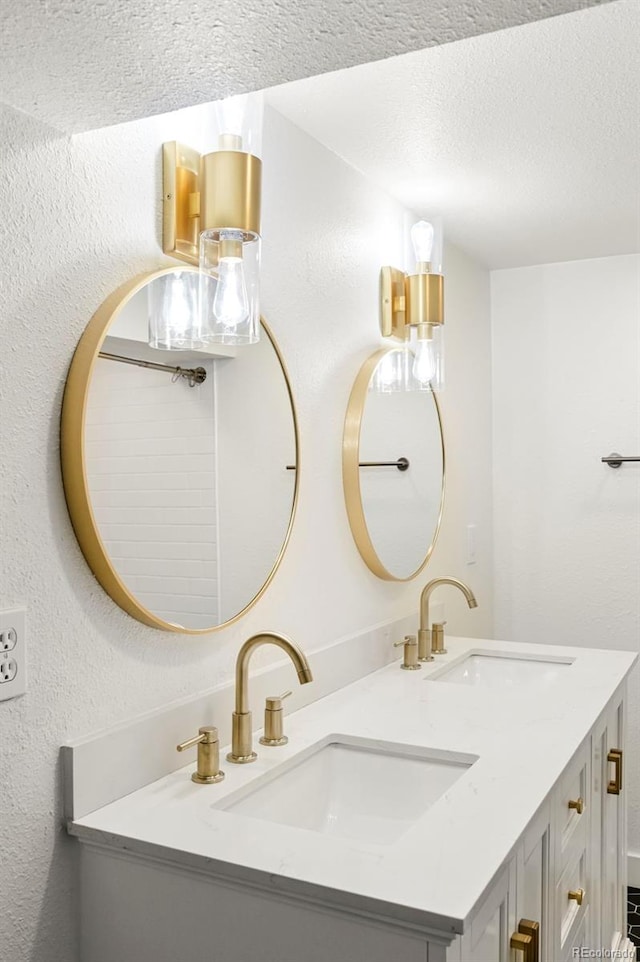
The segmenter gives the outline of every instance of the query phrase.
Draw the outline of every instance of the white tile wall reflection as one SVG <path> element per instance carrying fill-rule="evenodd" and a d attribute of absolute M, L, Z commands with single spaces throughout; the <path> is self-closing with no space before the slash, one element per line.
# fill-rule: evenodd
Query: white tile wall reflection
<path fill-rule="evenodd" d="M 87 472 L 97 524 L 116 570 L 142 603 L 165 620 L 203 628 L 217 623 L 219 610 L 217 496 L 216 492 L 213 361 L 204 362 L 209 378 L 202 384 L 191 389 L 186 382 L 171 383 L 171 375 L 99 358 L 91 385 L 86 424 Z"/>

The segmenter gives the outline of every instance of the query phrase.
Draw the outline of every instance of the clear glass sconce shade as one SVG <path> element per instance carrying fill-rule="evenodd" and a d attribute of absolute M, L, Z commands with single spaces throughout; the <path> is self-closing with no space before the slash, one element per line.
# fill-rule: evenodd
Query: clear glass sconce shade
<path fill-rule="evenodd" d="M 442 273 L 443 247 L 443 240 L 442 223 L 440 218 L 436 218 L 429 221 L 422 220 L 415 223 L 410 231 L 415 263 L 415 268 L 409 273 Z"/>
<path fill-rule="evenodd" d="M 429 325 L 419 326 L 412 340 L 411 350 L 412 356 L 411 372 L 408 386 L 408 390 L 441 390 L 444 386 L 444 325 Z"/>
<path fill-rule="evenodd" d="M 200 333 L 203 343 L 219 343 L 238 346 L 256 343 L 260 336 L 259 291 L 260 239 L 257 235 L 231 229 L 203 231 L 200 238 Z"/>
<path fill-rule="evenodd" d="M 199 276 L 197 271 L 178 271 L 161 276 L 147 286 L 148 296 L 149 345 L 154 348 L 165 350 L 186 350 L 200 348 L 202 343 L 198 305 L 199 293 Z"/>
<path fill-rule="evenodd" d="M 409 387 L 411 379 L 411 366 L 414 359 L 412 353 L 408 345 L 391 350 L 380 359 L 369 386 L 369 390 L 378 393 L 392 393 L 406 391 Z"/>
<path fill-rule="evenodd" d="M 262 93 L 252 93 L 228 98 L 217 103 L 215 107 L 215 135 L 213 143 L 213 150 L 237 150 L 261 157 L 262 138 L 263 98 Z"/>

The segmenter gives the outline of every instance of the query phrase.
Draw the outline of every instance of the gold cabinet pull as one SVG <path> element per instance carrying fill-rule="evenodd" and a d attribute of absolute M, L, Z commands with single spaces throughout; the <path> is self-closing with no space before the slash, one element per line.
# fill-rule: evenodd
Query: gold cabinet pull
<path fill-rule="evenodd" d="M 575 810 L 578 815 L 582 814 L 584 810 L 584 800 L 580 797 L 575 800 L 570 800 L 568 803 L 568 809 Z"/>
<path fill-rule="evenodd" d="M 568 899 L 576 902 L 578 906 L 581 906 L 583 902 L 586 892 L 581 888 L 575 890 L 570 890 L 568 893 Z"/>
<path fill-rule="evenodd" d="M 510 945 L 512 949 L 523 953 L 523 962 L 539 962 L 539 923 L 525 919 L 521 919 L 518 926 L 518 930 L 511 936 Z"/>
<path fill-rule="evenodd" d="M 607 788 L 607 794 L 619 795 L 622 789 L 623 767 L 623 752 L 619 749 L 611 749 L 607 756 L 607 761 L 614 764 L 615 768 L 615 776 L 613 780 L 609 781 Z"/>
<path fill-rule="evenodd" d="M 519 924 L 519 932 L 530 937 L 532 941 L 530 952 L 531 962 L 539 962 L 540 930 L 540 923 L 532 920 L 522 919 Z"/>
<path fill-rule="evenodd" d="M 515 950 L 523 953 L 524 962 L 534 962 L 531 958 L 531 951 L 532 941 L 531 936 L 525 935 L 519 932 L 517 932 L 512 935 L 510 942 L 510 947 Z"/>
<path fill-rule="evenodd" d="M 204 726 L 199 729 L 199 734 L 176 746 L 177 752 L 182 752 L 196 745 L 198 749 L 197 760 L 197 769 L 191 776 L 193 781 L 198 784 L 213 784 L 222 781 L 225 776 L 219 767 L 219 750 L 218 729 L 213 726 Z"/>

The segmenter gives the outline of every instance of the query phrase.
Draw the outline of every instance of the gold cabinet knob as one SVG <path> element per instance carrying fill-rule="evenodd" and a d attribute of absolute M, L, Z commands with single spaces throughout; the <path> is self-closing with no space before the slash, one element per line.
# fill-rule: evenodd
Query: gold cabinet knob
<path fill-rule="evenodd" d="M 406 635 L 402 641 L 394 643 L 394 647 L 404 647 L 404 657 L 403 662 L 400 667 L 405 670 L 418 670 L 422 667 L 418 660 L 418 643 L 416 635 Z"/>
<path fill-rule="evenodd" d="M 198 750 L 196 771 L 191 776 L 193 781 L 198 784 L 213 784 L 222 781 L 225 776 L 219 767 L 219 748 L 218 729 L 213 726 L 204 726 L 199 729 L 199 734 L 175 747 L 179 753 L 197 745 Z"/>
<path fill-rule="evenodd" d="M 568 899 L 576 902 L 578 906 L 581 906 L 583 902 L 586 892 L 581 888 L 575 890 L 570 890 L 568 893 Z"/>
<path fill-rule="evenodd" d="M 570 800 L 568 803 L 568 809 L 575 810 L 578 815 L 582 814 L 584 810 L 584 800 L 580 797 L 575 800 Z"/>
<path fill-rule="evenodd" d="M 292 694 L 290 690 L 278 696 L 270 696 L 266 698 L 264 720 L 264 734 L 259 740 L 261 744 L 272 747 L 284 745 L 288 743 L 288 738 L 284 735 L 283 728 L 283 707 L 282 702 Z"/>

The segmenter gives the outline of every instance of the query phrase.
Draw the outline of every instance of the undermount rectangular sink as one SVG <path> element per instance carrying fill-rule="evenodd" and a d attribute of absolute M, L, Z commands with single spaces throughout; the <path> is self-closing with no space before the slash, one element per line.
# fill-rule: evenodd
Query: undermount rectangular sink
<path fill-rule="evenodd" d="M 425 680 L 502 689 L 515 688 L 534 684 L 543 686 L 555 682 L 572 663 L 572 659 L 561 658 L 555 659 L 539 659 L 535 655 L 529 656 L 497 654 L 487 652 L 470 652 L 461 662 Z"/>
<path fill-rule="evenodd" d="M 432 806 L 478 758 L 472 756 L 350 738 L 346 736 L 332 736 L 330 740 L 318 744 L 274 773 L 257 780 L 253 789 L 216 807 L 232 813 L 334 836 L 384 845 L 395 842 Z"/>

